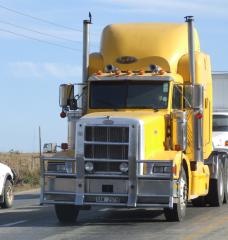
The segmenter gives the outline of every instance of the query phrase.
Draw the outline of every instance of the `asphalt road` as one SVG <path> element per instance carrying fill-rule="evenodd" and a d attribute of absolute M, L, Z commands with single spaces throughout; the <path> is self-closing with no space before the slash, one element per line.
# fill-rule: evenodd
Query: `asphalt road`
<path fill-rule="evenodd" d="M 225 205 L 221 208 L 204 207 L 196 208 L 189 206 L 186 219 L 181 223 L 170 223 L 165 221 L 162 211 L 158 210 L 152 210 L 140 209 L 136 210 L 122 209 L 97 208 L 81 211 L 78 218 L 78 222 L 74 225 L 66 226 L 59 224 L 55 216 L 54 210 L 52 206 L 39 206 L 39 193 L 34 192 L 26 192 L 16 195 L 14 207 L 10 210 L 0 209 L 0 240 L 64 240 L 69 239 L 78 240 L 76 239 L 85 240 L 111 240 L 115 239 L 126 240 L 130 239 L 132 240 L 157 239 L 161 240 L 166 239 L 173 240 L 214 239 L 223 240 L 228 239 L 228 205 Z"/>

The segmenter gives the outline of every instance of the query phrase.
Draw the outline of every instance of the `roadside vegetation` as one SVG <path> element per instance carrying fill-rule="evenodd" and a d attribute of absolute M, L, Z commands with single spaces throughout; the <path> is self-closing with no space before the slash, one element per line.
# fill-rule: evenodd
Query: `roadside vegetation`
<path fill-rule="evenodd" d="M 17 177 L 15 184 L 15 189 L 16 191 L 21 190 L 25 190 L 33 188 L 39 187 L 40 175 L 40 171 L 39 154 L 35 153 L 21 153 L 17 151 L 11 151 L 8 153 L 0 153 L 0 162 L 5 164 L 12 168 L 16 173 Z"/>

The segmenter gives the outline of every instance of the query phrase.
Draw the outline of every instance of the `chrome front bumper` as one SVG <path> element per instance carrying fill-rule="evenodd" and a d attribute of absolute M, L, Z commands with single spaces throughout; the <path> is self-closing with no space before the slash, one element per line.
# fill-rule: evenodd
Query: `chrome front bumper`
<path fill-rule="evenodd" d="M 86 174 L 84 171 L 84 159 L 68 158 L 46 157 L 41 157 L 41 191 L 40 204 L 68 204 L 80 206 L 93 205 L 132 207 L 144 207 L 161 208 L 165 207 L 172 208 L 175 194 L 173 191 L 175 182 L 173 179 L 173 174 L 164 174 L 140 175 L 136 174 L 137 165 L 139 164 L 144 166 L 147 164 L 156 163 L 172 166 L 173 162 L 171 161 L 152 161 L 148 160 L 144 161 L 135 161 L 129 169 L 128 175 L 121 174 L 117 175 L 111 174 Z M 48 172 L 46 166 L 48 161 L 61 162 L 73 162 L 75 173 L 66 173 Z"/>

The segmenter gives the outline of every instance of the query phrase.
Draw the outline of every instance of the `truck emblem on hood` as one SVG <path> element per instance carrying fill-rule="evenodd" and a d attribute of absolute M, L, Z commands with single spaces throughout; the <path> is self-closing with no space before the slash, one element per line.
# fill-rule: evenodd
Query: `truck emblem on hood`
<path fill-rule="evenodd" d="M 113 124 L 114 123 L 110 118 L 110 116 L 107 116 L 105 120 L 104 119 L 103 124 Z"/>
<path fill-rule="evenodd" d="M 117 63 L 124 64 L 129 64 L 133 63 L 137 61 L 137 58 L 132 56 L 120 56 L 122 57 L 118 57 L 116 60 Z"/>

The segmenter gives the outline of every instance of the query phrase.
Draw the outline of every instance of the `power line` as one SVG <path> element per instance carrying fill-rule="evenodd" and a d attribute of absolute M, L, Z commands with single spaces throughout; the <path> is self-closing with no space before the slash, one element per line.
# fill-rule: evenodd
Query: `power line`
<path fill-rule="evenodd" d="M 40 31 L 25 27 L 9 22 L 4 21 L 0 20 L 0 24 L 1 23 L 12 26 L 18 28 L 32 32 L 37 33 L 41 35 L 42 35 L 54 38 L 60 40 L 69 41 L 77 43 L 81 43 L 81 41 L 78 41 L 62 37 L 60 37 L 47 33 L 42 32 Z"/>
<path fill-rule="evenodd" d="M 41 18 L 28 14 L 25 13 L 14 9 L 12 9 L 1 4 L 0 3 L 0 8 L 1 8 L 6 10 L 17 14 L 20 15 L 31 18 L 38 21 L 49 24 L 54 25 L 54 26 L 63 28 L 73 31 L 81 32 L 83 31 L 72 27 L 69 27 L 65 25 L 56 23 L 45 19 Z"/>
<path fill-rule="evenodd" d="M 14 32 L 9 30 L 3 29 L 0 28 L 0 31 L 3 32 L 9 33 L 14 35 L 18 36 L 32 40 L 44 43 L 55 46 L 63 48 L 74 51 L 80 51 L 82 50 L 78 49 L 70 47 L 56 43 L 55 43 L 41 39 L 36 38 L 32 37 L 22 34 Z"/>

